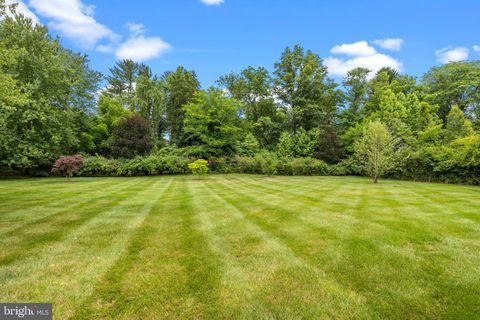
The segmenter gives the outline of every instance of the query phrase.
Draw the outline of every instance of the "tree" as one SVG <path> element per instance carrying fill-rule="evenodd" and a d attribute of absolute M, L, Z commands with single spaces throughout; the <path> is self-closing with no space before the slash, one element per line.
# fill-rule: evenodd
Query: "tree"
<path fill-rule="evenodd" d="M 165 109 L 164 111 L 165 93 L 165 81 L 157 79 L 156 76 L 152 78 L 152 73 L 149 67 L 144 67 L 137 80 L 136 85 L 136 101 L 138 113 L 149 123 L 154 140 L 156 140 L 160 138 L 164 132 L 166 126 L 164 117 Z"/>
<path fill-rule="evenodd" d="M 137 78 L 140 76 L 140 72 L 145 67 L 129 59 L 124 59 L 117 62 L 114 67 L 109 69 L 111 75 L 105 76 L 108 83 L 107 88 L 107 92 L 114 96 L 119 97 L 124 105 L 132 111 L 136 111 L 137 108 L 135 99 L 136 85 Z"/>
<path fill-rule="evenodd" d="M 328 163 L 336 163 L 340 161 L 343 156 L 343 149 L 341 145 L 340 140 L 337 134 L 335 126 L 328 125 L 319 129 L 318 142 L 316 148 L 315 157 Z"/>
<path fill-rule="evenodd" d="M 363 171 L 371 177 L 372 177 L 374 183 L 377 183 L 379 178 L 390 171 L 395 167 L 395 160 L 396 155 L 394 147 L 394 140 L 385 125 L 378 121 L 367 123 L 363 132 L 363 136 L 355 142 L 355 154 Z"/>
<path fill-rule="evenodd" d="M 131 117 L 122 120 L 114 131 L 113 137 L 112 148 L 113 155 L 119 157 L 132 158 L 138 155 L 145 155 L 150 151 L 153 145 L 150 128 L 146 120 L 137 114 Z"/>
<path fill-rule="evenodd" d="M 291 49 L 287 47 L 283 53 L 279 62 L 275 63 L 274 77 L 273 81 L 276 95 L 282 104 L 289 112 L 292 132 L 294 133 L 301 127 L 307 131 L 320 125 L 332 123 L 336 112 L 337 103 L 340 101 L 341 95 L 340 91 L 336 90 L 336 85 L 332 80 L 327 77 L 327 69 L 323 64 L 322 59 L 317 55 L 310 51 L 305 52 L 301 46 L 296 45 Z"/>
<path fill-rule="evenodd" d="M 262 67 L 257 68 L 249 67 L 237 74 L 233 73 L 220 77 L 217 82 L 221 87 L 227 91 L 229 95 L 242 103 L 242 116 L 244 119 L 246 129 L 252 132 L 255 137 L 264 148 L 272 148 L 277 141 L 282 130 L 283 124 L 286 118 L 284 110 L 278 108 L 272 94 L 272 80 L 268 71 Z"/>
<path fill-rule="evenodd" d="M 61 154 L 70 154 L 78 151 L 86 142 L 87 121 L 82 121 L 88 116 L 95 104 L 94 94 L 98 89 L 100 74 L 89 68 L 87 57 L 63 48 L 57 40 L 50 37 L 45 26 L 33 25 L 32 21 L 20 15 L 12 17 L 1 16 L 0 29 L 0 62 L 1 66 L 0 113 L 1 132 L 0 143 L 0 161 L 2 165 L 20 169 L 26 173 L 28 169 L 39 167 L 47 167 Z"/>
<path fill-rule="evenodd" d="M 287 132 L 282 133 L 279 142 L 277 146 L 277 153 L 284 157 L 312 157 L 314 156 L 318 141 L 318 136 L 319 132 L 318 129 L 313 129 L 308 132 L 301 128 L 300 128 L 297 133 L 292 135 Z"/>
<path fill-rule="evenodd" d="M 195 72 L 189 71 L 182 67 L 178 67 L 175 72 L 170 72 L 165 74 L 164 77 L 166 83 L 165 88 L 165 100 L 166 122 L 166 127 L 169 134 L 170 143 L 178 145 L 184 145 L 183 128 L 184 127 L 185 111 L 184 106 L 192 100 L 195 94 L 199 90 L 200 85 Z"/>
<path fill-rule="evenodd" d="M 237 100 L 225 96 L 222 90 L 211 88 L 207 91 L 200 91 L 195 94 L 193 100 L 185 106 L 185 125 L 184 130 L 186 138 L 185 140 L 189 145 L 200 146 L 205 155 L 230 155 L 234 153 L 239 139 L 242 135 L 242 130 L 238 113 L 241 106 Z"/>
<path fill-rule="evenodd" d="M 84 164 L 84 158 L 80 155 L 75 155 L 71 156 L 62 156 L 56 160 L 53 166 L 52 171 L 53 174 L 59 173 L 66 177 L 70 180 L 74 173 L 78 172 Z"/>
<path fill-rule="evenodd" d="M 119 97 L 114 97 L 104 94 L 99 97 L 97 115 L 94 121 L 95 123 L 91 131 L 95 146 L 95 152 L 106 155 L 110 154 L 111 151 L 112 137 L 114 131 L 121 121 L 132 116 L 133 114 L 130 110 L 125 108 L 121 102 Z"/>
<path fill-rule="evenodd" d="M 244 139 L 240 144 L 239 149 L 239 153 L 240 155 L 249 156 L 253 156 L 260 151 L 260 146 L 258 141 L 252 133 L 247 133 L 247 134 Z"/>
<path fill-rule="evenodd" d="M 455 105 L 472 119 L 479 121 L 480 117 L 480 61 L 468 61 L 464 62 L 454 62 L 430 69 L 424 76 L 422 82 L 426 87 L 426 91 L 429 95 L 430 103 L 439 105 L 438 113 L 441 119 L 445 120 L 450 111 Z"/>
<path fill-rule="evenodd" d="M 362 115 L 361 114 L 365 105 L 367 98 L 368 80 L 368 76 L 371 71 L 365 68 L 357 67 L 347 72 L 347 74 L 343 82 L 344 87 L 346 88 L 345 97 L 346 106 L 341 115 L 342 123 L 345 129 L 353 125 L 359 121 Z"/>
<path fill-rule="evenodd" d="M 446 137 L 449 142 L 457 138 L 462 138 L 467 136 L 473 134 L 473 130 L 471 122 L 468 120 L 458 106 L 454 105 L 447 116 L 446 121 Z"/>

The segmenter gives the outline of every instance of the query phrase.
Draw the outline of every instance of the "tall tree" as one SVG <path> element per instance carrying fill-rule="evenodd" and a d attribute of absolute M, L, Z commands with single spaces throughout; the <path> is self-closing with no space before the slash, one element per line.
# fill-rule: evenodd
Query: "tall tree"
<path fill-rule="evenodd" d="M 15 85 L 18 90 L 3 91 L 0 101 L 5 102 L 1 105 L 2 123 L 2 148 L 0 162 L 11 167 L 25 169 L 41 166 L 50 166 L 51 162 L 61 154 L 76 151 L 83 144 L 86 128 L 82 127 L 85 122 L 81 121 L 94 105 L 94 94 L 98 89 L 100 74 L 88 68 L 88 60 L 85 56 L 71 52 L 60 45 L 59 41 L 50 37 L 46 27 L 36 24 L 20 15 L 12 17 L 3 16 L 0 25 L 0 47 L 7 50 L 0 50 L 1 72 L 8 85 Z M 21 92 L 16 102 L 10 101 L 8 95 Z"/>
<path fill-rule="evenodd" d="M 234 98 L 242 103 L 242 114 L 245 120 L 245 125 L 247 129 L 252 131 L 256 139 L 260 142 L 263 147 L 272 147 L 277 141 L 280 135 L 285 117 L 286 119 L 284 110 L 278 108 L 273 97 L 272 90 L 272 81 L 268 71 L 262 67 L 258 68 L 248 67 L 238 74 L 232 73 L 221 77 L 217 82 L 223 88 Z"/>
<path fill-rule="evenodd" d="M 134 61 L 129 59 L 125 59 L 116 62 L 115 66 L 109 69 L 110 74 L 105 77 L 108 83 L 107 92 L 113 95 L 121 98 L 125 106 L 129 108 L 132 111 L 136 111 L 135 95 L 136 89 L 136 83 L 141 71 L 145 71 L 145 67 Z"/>
<path fill-rule="evenodd" d="M 243 135 L 242 129 L 240 125 L 239 111 L 242 105 L 236 100 L 225 96 L 223 91 L 211 87 L 208 91 L 200 91 L 195 94 L 193 100 L 185 106 L 185 128 L 186 142 L 190 145 L 200 146 L 202 148 L 204 155 L 232 155 L 236 150 L 238 143 Z"/>
<path fill-rule="evenodd" d="M 343 82 L 343 84 L 346 90 L 345 95 L 346 108 L 343 111 L 341 116 L 343 127 L 347 128 L 360 121 L 362 115 L 361 114 L 367 99 L 368 81 L 368 76 L 371 71 L 366 68 L 358 67 L 347 72 L 347 74 Z"/>
<path fill-rule="evenodd" d="M 166 125 L 169 135 L 171 144 L 184 145 L 183 132 L 185 114 L 184 106 L 191 101 L 195 94 L 200 89 L 200 84 L 194 71 L 189 71 L 182 67 L 178 67 L 175 72 L 169 72 L 164 75 L 165 83 L 165 101 L 166 121 Z"/>
<path fill-rule="evenodd" d="M 136 86 L 136 96 L 138 113 L 149 123 L 153 136 L 155 140 L 162 137 L 163 132 L 165 129 L 164 109 L 165 91 L 165 83 L 164 81 L 153 76 L 150 68 L 145 67 L 137 79 Z"/>
<path fill-rule="evenodd" d="M 337 104 L 341 96 L 334 82 L 327 77 L 327 68 L 323 65 L 322 60 L 319 56 L 310 51 L 305 52 L 301 46 L 296 45 L 291 49 L 287 47 L 283 53 L 279 62 L 275 63 L 274 77 L 274 84 L 275 92 L 282 105 L 286 107 L 289 111 L 291 119 L 291 128 L 294 133 L 301 127 L 307 131 L 320 125 L 332 123 L 336 112 Z"/>
<path fill-rule="evenodd" d="M 468 116 L 473 120 L 478 122 L 480 118 L 480 61 L 470 61 L 468 62 L 455 62 L 446 64 L 442 66 L 432 68 L 423 77 L 422 81 L 426 88 L 426 92 L 430 94 L 431 103 L 439 105 L 438 115 L 445 121 L 447 116 L 452 108 L 456 105 Z"/>

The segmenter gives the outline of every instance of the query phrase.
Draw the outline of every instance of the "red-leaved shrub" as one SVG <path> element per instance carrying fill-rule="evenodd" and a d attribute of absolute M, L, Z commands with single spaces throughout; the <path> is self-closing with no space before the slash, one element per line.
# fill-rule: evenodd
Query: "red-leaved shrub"
<path fill-rule="evenodd" d="M 77 172 L 81 169 L 84 164 L 84 158 L 80 155 L 74 155 L 72 156 L 62 156 L 56 160 L 54 164 L 52 169 L 52 173 L 56 174 L 58 173 L 65 176 L 69 179 L 73 176 L 73 174 Z"/>

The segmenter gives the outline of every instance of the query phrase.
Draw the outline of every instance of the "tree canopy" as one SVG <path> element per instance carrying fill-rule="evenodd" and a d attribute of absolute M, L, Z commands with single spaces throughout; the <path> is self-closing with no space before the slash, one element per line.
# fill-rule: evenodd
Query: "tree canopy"
<path fill-rule="evenodd" d="M 203 157 L 208 160 L 223 158 L 248 157 L 258 160 L 258 168 L 263 163 L 282 165 L 287 161 L 295 161 L 296 165 L 323 161 L 332 166 L 333 171 L 353 174 L 372 173 L 366 166 L 370 160 L 372 141 L 381 142 L 383 152 L 377 154 L 389 158 L 383 151 L 390 153 L 391 142 L 395 141 L 401 161 L 395 161 L 393 167 L 383 165 L 376 169 L 376 177 L 383 174 L 410 179 L 439 179 L 443 181 L 479 181 L 479 166 L 478 139 L 480 127 L 480 61 L 455 62 L 433 67 L 422 77 L 418 79 L 386 67 L 374 73 L 366 68 L 354 68 L 340 81 L 330 78 L 327 69 L 319 55 L 298 45 L 286 48 L 271 66 L 251 66 L 221 76 L 214 87 L 203 90 L 194 70 L 179 66 L 173 70 L 157 74 L 147 65 L 130 60 L 121 60 L 111 67 L 105 76 L 90 68 L 87 56 L 64 48 L 58 38 L 51 37 L 46 26 L 36 24 L 19 14 L 7 16 L 5 1 L 0 0 L 0 169 L 27 171 L 49 167 L 59 156 L 79 153 L 112 158 L 171 153 L 188 157 Z M 286 161 L 275 161 L 273 156 Z"/>

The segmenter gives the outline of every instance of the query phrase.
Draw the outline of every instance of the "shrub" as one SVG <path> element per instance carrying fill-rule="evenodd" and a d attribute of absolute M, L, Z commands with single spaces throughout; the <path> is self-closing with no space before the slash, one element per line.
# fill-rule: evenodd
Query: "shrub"
<path fill-rule="evenodd" d="M 102 156 L 97 155 L 95 156 L 86 157 L 84 165 L 80 172 L 80 175 L 87 176 L 114 176 L 118 175 L 119 164 L 117 160 L 108 159 Z"/>
<path fill-rule="evenodd" d="M 264 174 L 269 176 L 277 174 L 278 170 L 277 171 L 278 159 L 276 153 L 270 152 L 265 151 L 260 153 L 255 156 L 256 167 L 259 169 L 259 173 Z"/>
<path fill-rule="evenodd" d="M 233 163 L 231 162 L 236 160 L 222 157 L 210 157 L 208 161 L 209 165 L 210 171 L 216 173 L 231 173 L 238 172 L 238 170 L 236 167 L 235 163 L 231 164 Z"/>
<path fill-rule="evenodd" d="M 304 158 L 282 158 L 279 162 L 278 168 L 279 174 L 286 175 L 324 175 L 328 174 L 329 168 L 327 164 L 324 161 L 308 157 Z"/>
<path fill-rule="evenodd" d="M 189 164 L 188 163 L 188 167 L 194 175 L 202 176 L 206 174 L 207 173 L 209 169 L 208 165 L 208 161 L 203 159 L 199 159 L 195 161 Z"/>
<path fill-rule="evenodd" d="M 62 156 L 58 159 L 55 162 L 52 169 L 52 173 L 55 174 L 59 173 L 64 176 L 65 176 L 70 180 L 74 173 L 78 172 L 82 167 L 84 163 L 84 158 L 80 155 L 74 155 L 72 156 Z"/>

